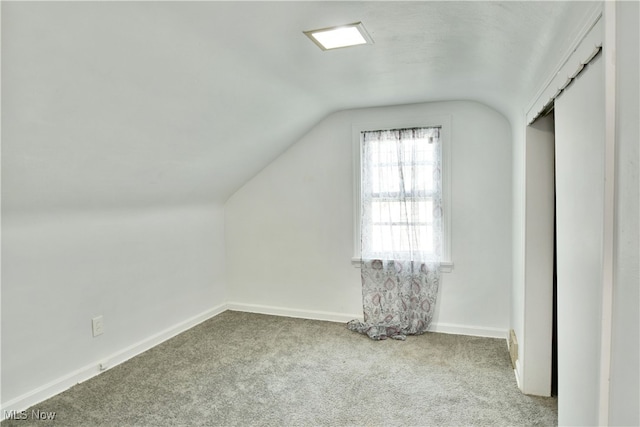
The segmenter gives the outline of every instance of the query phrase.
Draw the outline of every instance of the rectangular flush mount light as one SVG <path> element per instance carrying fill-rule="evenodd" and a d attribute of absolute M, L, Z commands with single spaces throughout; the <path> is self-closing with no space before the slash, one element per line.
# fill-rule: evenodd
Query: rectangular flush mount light
<path fill-rule="evenodd" d="M 316 30 L 303 31 L 311 40 L 323 50 L 327 50 L 365 44 L 372 44 L 373 42 L 361 22 Z"/>

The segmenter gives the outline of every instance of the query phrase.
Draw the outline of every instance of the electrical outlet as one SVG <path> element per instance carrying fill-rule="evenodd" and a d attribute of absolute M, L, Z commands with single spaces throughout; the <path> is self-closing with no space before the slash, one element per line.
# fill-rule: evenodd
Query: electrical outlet
<path fill-rule="evenodd" d="M 92 327 L 93 337 L 99 336 L 99 335 L 103 334 L 104 330 L 103 317 L 101 314 L 100 316 L 94 317 L 92 320 Z"/>

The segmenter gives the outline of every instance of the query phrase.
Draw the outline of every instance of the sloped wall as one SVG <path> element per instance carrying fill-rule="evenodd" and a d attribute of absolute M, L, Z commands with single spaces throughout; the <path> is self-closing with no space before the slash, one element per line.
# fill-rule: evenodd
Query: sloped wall
<path fill-rule="evenodd" d="M 426 115 L 450 115 L 452 122 L 452 249 L 453 271 L 444 274 L 435 321 L 436 329 L 453 332 L 506 337 L 509 324 L 511 269 L 512 196 L 511 181 L 511 131 L 508 121 L 493 109 L 478 103 L 456 101 L 342 111 L 329 116 L 233 195 L 225 204 L 225 229 L 229 300 L 232 306 L 259 311 L 325 317 L 342 320 L 362 314 L 359 270 L 350 264 L 353 253 L 353 213 L 352 124 Z"/>
<path fill-rule="evenodd" d="M 225 301 L 223 216 L 222 201 L 232 180 L 240 177 L 215 167 L 220 162 L 231 168 L 228 156 L 210 154 L 217 152 L 211 95 L 196 75 L 211 75 L 188 59 L 210 63 L 197 49 L 211 53 L 212 46 L 193 42 L 192 32 L 185 31 L 179 19 L 163 20 L 164 6 L 89 4 L 2 4 L 2 344 L 1 419 L 7 410 L 22 409 L 98 372 L 98 362 L 116 363 L 201 319 Z M 104 316 L 104 335 L 92 338 L 91 317 Z M 228 109 L 227 103 L 215 107 Z"/>

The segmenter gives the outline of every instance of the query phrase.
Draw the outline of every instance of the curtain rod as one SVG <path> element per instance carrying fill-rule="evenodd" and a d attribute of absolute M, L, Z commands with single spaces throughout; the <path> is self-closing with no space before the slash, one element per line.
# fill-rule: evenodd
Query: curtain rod
<path fill-rule="evenodd" d="M 425 126 L 415 127 L 403 128 L 387 129 L 369 130 L 361 131 L 361 133 L 374 132 L 385 132 L 406 131 L 416 130 L 427 129 L 436 129 L 441 130 L 443 126 L 440 125 L 436 126 Z"/>

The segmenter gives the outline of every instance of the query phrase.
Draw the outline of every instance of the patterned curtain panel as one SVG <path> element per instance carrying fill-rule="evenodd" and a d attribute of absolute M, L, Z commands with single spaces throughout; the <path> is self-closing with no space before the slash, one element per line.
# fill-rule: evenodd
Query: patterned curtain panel
<path fill-rule="evenodd" d="M 442 248 L 442 197 L 440 127 L 362 132 L 361 209 L 361 274 L 363 290 L 364 323 L 357 320 L 348 323 L 349 329 L 366 334 L 373 339 L 404 339 L 409 334 L 420 334 L 426 332 L 432 320 L 440 279 L 440 263 Z"/>

